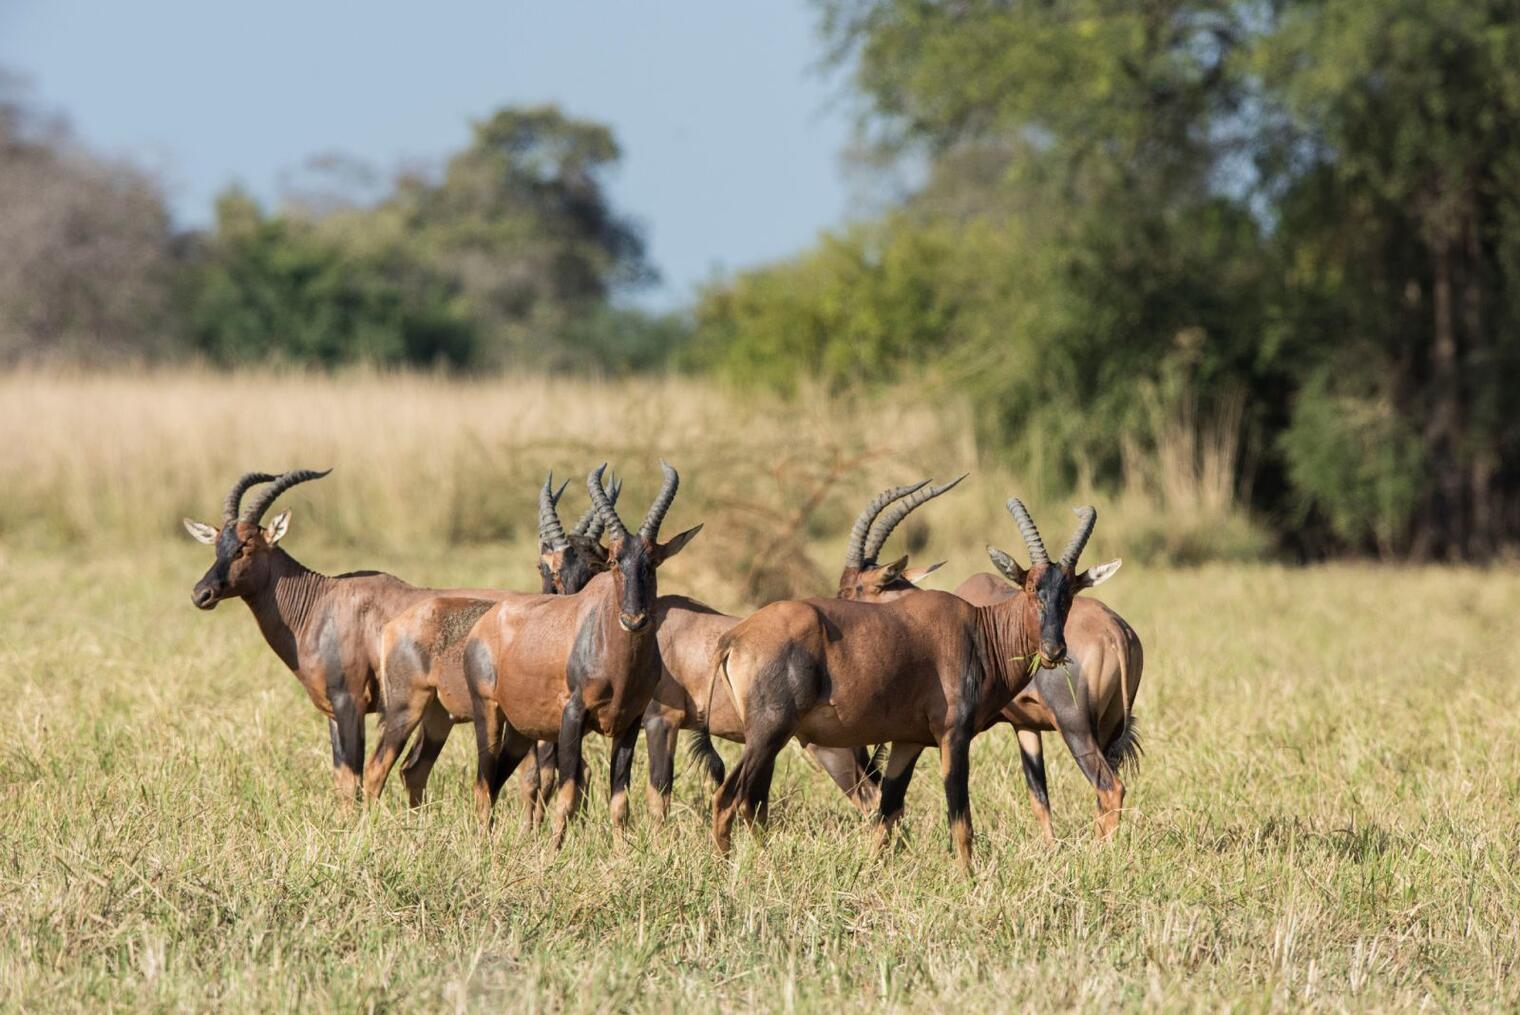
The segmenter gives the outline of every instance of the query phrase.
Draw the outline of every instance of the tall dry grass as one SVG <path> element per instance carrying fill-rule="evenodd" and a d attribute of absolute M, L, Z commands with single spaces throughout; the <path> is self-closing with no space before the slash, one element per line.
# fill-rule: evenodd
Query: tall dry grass
<path fill-rule="evenodd" d="M 971 471 L 971 481 L 905 527 L 908 546 L 955 558 L 954 574 L 983 567 L 983 543 L 1009 540 L 1010 525 L 1000 506 L 1014 492 L 1037 504 L 1053 530 L 1068 522 L 1066 500 L 1056 504 L 998 463 L 996 453 L 977 446 L 968 405 L 943 398 L 929 403 L 894 392 L 839 398 L 814 394 L 786 402 L 689 378 L 609 382 L 533 377 L 463 382 L 425 375 L 224 373 L 174 371 L 113 375 L 22 372 L 0 378 L 0 544 L 58 545 L 176 537 L 179 517 L 210 518 L 233 477 L 246 470 L 334 466 L 332 477 L 290 495 L 299 541 L 385 550 L 531 540 L 536 490 L 547 470 L 578 479 L 604 459 L 626 475 L 629 512 L 648 503 L 664 456 L 683 473 L 678 522 L 708 521 L 698 560 L 740 575 L 740 596 L 751 599 L 814 589 L 829 577 L 853 513 L 875 490 L 910 479 Z M 1179 520 L 1203 534 L 1240 516 L 1233 502 L 1208 490 L 1191 497 L 1176 490 L 1218 481 L 1160 462 L 1175 476 L 1151 492 L 1135 487 L 1121 499 L 1096 497 L 1101 513 L 1096 552 L 1116 554 L 1168 546 L 1154 535 Z M 576 488 L 566 505 L 577 510 L 585 495 Z M 1183 518 L 1179 505 L 1205 505 Z"/>

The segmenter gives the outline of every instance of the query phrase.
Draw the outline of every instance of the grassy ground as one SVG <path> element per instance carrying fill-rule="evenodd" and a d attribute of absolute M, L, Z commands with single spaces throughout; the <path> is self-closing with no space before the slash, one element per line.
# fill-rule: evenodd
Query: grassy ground
<path fill-rule="evenodd" d="M 463 728 L 445 751 L 427 808 L 410 813 L 396 789 L 369 813 L 347 813 L 331 798 L 324 725 L 263 643 L 239 602 L 201 616 L 186 596 L 208 561 L 195 543 L 148 538 L 109 548 L 8 549 L 0 566 L 0 997 L 7 1007 L 459 1008 L 886 1007 L 934 1006 L 1380 1007 L 1520 1005 L 1520 712 L 1513 706 L 1520 582 L 1513 574 L 1344 567 L 1298 571 L 1262 566 L 1170 571 L 1127 568 L 1103 590 L 1145 638 L 1148 664 L 1139 702 L 1148 748 L 1119 840 L 1102 849 L 1090 840 L 1091 797 L 1070 761 L 1050 743 L 1059 846 L 1036 841 L 1006 727 L 976 742 L 972 781 L 979 854 L 975 880 L 960 877 L 949 853 L 934 758 L 922 760 L 899 850 L 873 859 L 856 818 L 795 750 L 785 754 L 767 843 L 741 832 L 730 859 L 716 857 L 706 836 L 705 797 L 694 769 L 682 771 L 672 824 L 651 829 L 638 797 L 632 834 L 615 840 L 606 823 L 605 749 L 596 746 L 591 810 L 559 857 L 520 825 L 514 797 L 489 842 L 474 827 L 467 794 L 473 755 Z M 525 548 L 369 555 L 305 544 L 293 531 L 292 550 L 316 567 L 376 564 L 432 581 L 531 581 Z M 960 577 L 980 562 L 960 554 L 945 571 Z"/>
<path fill-rule="evenodd" d="M 332 797 L 324 724 L 235 601 L 203 616 L 187 600 L 210 555 L 177 530 L 180 514 L 212 519 L 227 485 L 243 469 L 336 464 L 332 478 L 292 491 L 291 552 L 328 572 L 376 565 L 423 583 L 532 586 L 532 496 L 545 467 L 576 474 L 606 457 L 628 472 L 630 503 L 648 503 L 662 453 L 684 471 L 671 531 L 705 520 L 705 532 L 661 573 L 662 585 L 735 610 L 777 594 L 828 592 L 851 515 L 875 489 L 908 479 L 974 469 L 972 480 L 907 523 L 891 545 L 951 563 L 930 582 L 944 588 L 986 565 L 982 543 L 1019 544 L 1001 500 L 1024 493 L 1057 543 L 1066 536 L 1055 505 L 979 453 L 964 409 L 885 397 L 779 405 L 681 381 L 610 385 L 526 380 L 454 385 L 430 378 L 166 375 L 95 377 L 0 375 L 0 866 L 0 1006 L 11 1008 L 550 1008 L 1030 1006 L 1269 1007 L 1520 1006 L 1520 711 L 1514 707 L 1520 580 L 1511 570 L 1288 569 L 1250 564 L 1167 570 L 1192 554 L 1250 549 L 1254 538 L 1201 457 L 1157 464 L 1157 482 L 1102 500 L 1090 560 L 1123 554 L 1130 562 L 1101 592 L 1142 634 L 1148 666 L 1138 700 L 1148 749 L 1118 841 L 1099 849 L 1090 841 L 1091 795 L 1060 746 L 1048 742 L 1060 845 L 1036 841 L 1008 729 L 979 738 L 972 755 L 978 875 L 960 877 L 949 853 L 935 758 L 922 760 L 899 850 L 875 859 L 857 819 L 795 750 L 783 755 L 767 844 L 741 832 L 731 858 L 716 857 L 707 838 L 706 795 L 694 769 L 681 772 L 672 824 L 650 829 L 637 793 L 632 834 L 616 840 L 606 826 L 605 746 L 594 744 L 591 810 L 558 857 L 521 826 L 514 798 L 485 842 L 470 813 L 471 738 L 461 729 L 444 753 L 426 809 L 408 812 L 396 785 L 377 809 L 345 812 Z"/>

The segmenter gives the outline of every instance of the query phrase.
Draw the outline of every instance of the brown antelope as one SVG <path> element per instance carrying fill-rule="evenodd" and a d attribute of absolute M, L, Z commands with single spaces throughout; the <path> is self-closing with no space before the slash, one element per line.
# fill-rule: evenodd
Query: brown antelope
<path fill-rule="evenodd" d="M 613 738 L 612 787 L 625 787 L 642 716 L 660 676 L 654 621 L 658 567 L 681 550 L 700 530 L 700 524 L 663 543 L 656 542 L 659 530 L 676 494 L 680 477 L 663 461 L 664 484 L 636 533 L 627 530 L 599 484 L 604 465 L 588 476 L 588 490 L 607 528 L 610 569 L 596 576 L 577 594 L 566 596 L 510 594 L 482 614 L 466 638 L 465 670 L 473 698 L 478 763 L 476 795 L 478 813 L 488 823 L 499 787 L 537 740 L 557 737 L 558 782 L 553 837 L 557 849 L 581 800 L 582 740 L 588 730 Z M 611 799 L 612 820 L 620 827 L 627 818 L 626 792 Z"/>
<path fill-rule="evenodd" d="M 219 527 L 184 518 L 184 525 L 194 539 L 215 547 L 216 560 L 192 590 L 192 601 L 201 610 L 211 610 L 222 600 L 238 596 L 249 606 L 268 644 L 302 684 L 316 708 L 328 718 L 336 786 L 343 798 L 354 799 L 360 786 L 365 737 L 364 715 L 378 708 L 377 677 L 380 670 L 381 631 L 385 623 L 418 600 L 436 595 L 439 591 L 415 587 L 391 575 L 369 570 L 329 576 L 308 569 L 277 545 L 289 529 L 290 510 L 279 513 L 267 527 L 260 525 L 264 514 L 280 495 L 297 484 L 323 477 L 330 471 L 296 470 L 279 475 L 257 472 L 244 474 L 228 493 Z M 246 507 L 240 511 L 241 499 L 252 486 L 266 484 Z M 488 590 L 459 590 L 462 595 L 494 595 Z"/>
<path fill-rule="evenodd" d="M 1051 689 L 1035 682 L 1025 686 L 995 721 L 1009 721 L 1016 729 L 1022 766 L 1033 808 L 1045 840 L 1054 841 L 1042 747 L 1041 731 L 1059 731 L 1081 770 L 1098 793 L 1100 835 L 1117 827 L 1120 814 L 1114 812 L 1111 825 L 1105 824 L 1106 808 L 1121 806 L 1126 791 L 1117 774 L 1125 763 L 1136 761 L 1141 749 L 1132 708 L 1143 670 L 1143 650 L 1137 634 L 1118 614 L 1096 599 L 1084 597 L 1073 602 L 1065 630 L 1068 648 L 1067 679 L 1054 681 Z M 1007 581 L 986 572 L 970 577 L 956 589 L 956 594 L 976 605 L 987 606 L 1017 595 L 1024 582 L 1024 569 L 1004 553 L 989 546 L 989 556 Z M 1092 585 L 1100 584 L 1120 568 L 1120 559 L 1091 568 Z"/>
<path fill-rule="evenodd" d="M 506 592 L 492 591 L 488 596 L 464 597 L 450 593 L 420 599 L 385 625 L 382 631 L 380 689 L 385 708 L 381 740 L 365 771 L 365 793 L 371 799 L 378 798 L 399 753 L 416 728 L 423 730 L 412 758 L 402 770 L 412 806 L 420 805 L 429 773 L 454 724 L 473 721 L 473 704 L 463 670 L 463 638 L 475 621 Z M 551 473 L 539 493 L 539 569 L 543 594 L 575 593 L 609 565 L 599 539 L 603 525 L 594 504 L 567 536 L 557 515 L 557 504 L 567 484 L 554 491 Z M 539 794 L 539 763 L 552 781 L 553 753 L 551 744 L 532 765 L 523 787 L 525 801 L 532 810 Z M 615 503 L 621 486 L 614 480 L 608 492 L 609 502 Z"/>
<path fill-rule="evenodd" d="M 961 865 L 970 869 L 973 835 L 968 788 L 970 743 L 1032 678 L 1043 688 L 1065 678 L 1057 667 L 1065 658 L 1064 624 L 1075 594 L 1093 583 L 1091 573 L 1075 571 L 1077 561 L 1095 525 L 1096 511 L 1084 507 L 1076 532 L 1057 563 L 1048 561 L 1035 525 L 1019 499 L 1007 504 L 1029 547 L 1032 563 L 1017 594 L 987 606 L 975 606 L 949 592 L 917 591 L 881 605 L 826 599 L 783 601 L 761 609 L 720 639 L 716 674 L 726 681 L 742 719 L 746 745 L 739 763 L 713 797 L 713 837 L 720 851 L 728 851 L 734 817 L 741 814 L 748 823 L 763 815 L 776 754 L 793 735 L 822 746 L 850 748 L 890 741 L 892 748 L 882 782 L 876 819 L 878 842 L 884 844 L 901 812 L 914 761 L 926 746 L 938 745 L 951 834 Z"/>
<path fill-rule="evenodd" d="M 646 795 L 651 813 L 659 820 L 666 816 L 673 787 L 676 740 L 680 729 L 696 730 L 696 748 L 715 784 L 724 781 L 724 764 L 707 739 L 712 734 L 731 741 L 743 741 L 743 727 L 732 701 L 725 693 L 712 694 L 714 666 L 719 640 L 740 621 L 686 596 L 661 596 L 656 605 L 656 629 L 662 667 L 661 678 L 643 719 L 649 759 L 649 778 Z M 942 565 L 908 569 L 906 557 L 881 566 L 875 558 L 893 529 L 914 509 L 955 487 L 965 476 L 946 484 L 931 487 L 928 480 L 887 490 L 868 504 L 852 528 L 839 585 L 839 597 L 882 603 L 915 590 L 915 583 Z M 876 786 L 870 755 L 864 748 L 835 749 L 806 745 L 808 755 L 864 814 L 875 808 Z M 877 518 L 892 501 L 901 501 L 887 515 Z"/>

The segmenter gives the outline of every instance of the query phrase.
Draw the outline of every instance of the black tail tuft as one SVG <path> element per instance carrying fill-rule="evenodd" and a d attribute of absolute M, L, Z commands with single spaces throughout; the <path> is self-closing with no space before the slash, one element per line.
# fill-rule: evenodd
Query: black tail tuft
<path fill-rule="evenodd" d="M 1140 740 L 1137 718 L 1131 713 L 1124 728 L 1105 749 L 1105 759 L 1113 771 L 1118 772 L 1126 766 L 1133 770 L 1138 769 L 1143 750 Z"/>
<path fill-rule="evenodd" d="M 726 771 L 724 761 L 716 749 L 707 730 L 703 729 L 691 730 L 689 736 L 689 749 L 698 755 L 698 760 L 704 764 L 708 777 L 714 785 L 720 785 L 724 782 Z"/>

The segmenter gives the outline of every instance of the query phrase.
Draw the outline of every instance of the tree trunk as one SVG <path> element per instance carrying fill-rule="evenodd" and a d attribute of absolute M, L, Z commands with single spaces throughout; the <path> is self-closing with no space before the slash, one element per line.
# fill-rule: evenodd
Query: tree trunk
<path fill-rule="evenodd" d="M 1492 504 L 1496 491 L 1493 486 L 1498 470 L 1498 463 L 1489 432 L 1473 432 L 1485 422 L 1482 413 L 1468 423 L 1468 451 L 1470 459 L 1467 494 L 1470 506 L 1470 528 L 1466 551 L 1470 556 L 1488 556 L 1498 546 L 1500 534 Z M 1494 368 L 1490 358 L 1490 346 L 1483 322 L 1483 252 L 1476 213 L 1469 213 L 1464 224 L 1465 254 L 1463 294 L 1463 328 L 1467 353 L 1463 364 L 1467 391 L 1475 391 L 1483 383 L 1484 371 Z"/>
<path fill-rule="evenodd" d="M 1428 518 L 1433 531 L 1435 553 L 1446 557 L 1459 556 L 1465 552 L 1466 534 L 1465 503 L 1466 477 L 1459 453 L 1461 410 L 1458 376 L 1458 347 L 1452 288 L 1450 243 L 1444 242 L 1433 253 L 1433 282 L 1434 340 L 1432 345 L 1429 405 L 1424 433 L 1424 444 L 1436 482 Z"/>

